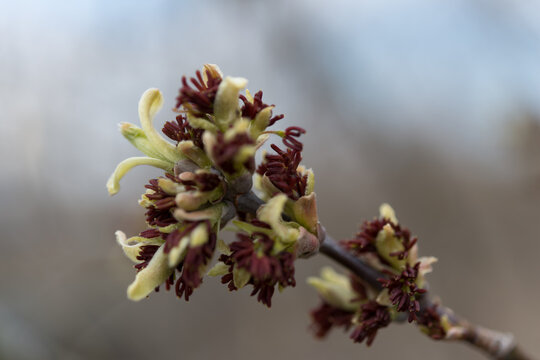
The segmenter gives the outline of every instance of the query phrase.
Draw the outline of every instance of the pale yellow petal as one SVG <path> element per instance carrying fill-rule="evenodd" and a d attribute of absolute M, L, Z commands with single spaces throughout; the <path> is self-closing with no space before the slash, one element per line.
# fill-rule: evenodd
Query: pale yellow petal
<path fill-rule="evenodd" d="M 308 284 L 314 287 L 325 302 L 333 306 L 344 310 L 351 311 L 357 310 L 360 306 L 360 302 L 353 301 L 359 296 L 353 290 L 349 280 L 346 276 L 336 273 L 331 267 L 324 267 L 321 272 L 321 277 L 309 277 L 307 280 Z"/>
<path fill-rule="evenodd" d="M 178 208 L 174 211 L 173 216 L 179 221 L 191 221 L 210 220 L 214 224 L 218 222 L 221 217 L 222 211 L 224 204 L 220 203 L 201 210 L 189 212 L 184 210 L 185 209 Z"/>
<path fill-rule="evenodd" d="M 299 235 L 299 230 L 295 228 L 285 225 L 282 219 L 282 213 L 286 202 L 288 198 L 285 194 L 278 194 L 269 200 L 265 205 L 261 206 L 257 212 L 257 218 L 269 224 L 274 232 L 283 243 L 290 243 L 296 241 Z"/>
<path fill-rule="evenodd" d="M 138 236 L 132 237 L 128 239 L 125 234 L 121 231 L 116 231 L 115 234 L 117 243 L 121 246 L 124 253 L 130 260 L 136 263 L 141 261 L 136 259 L 139 255 L 142 246 L 151 245 L 159 245 L 163 244 L 163 240 L 160 238 L 154 238 L 150 239 Z"/>
<path fill-rule="evenodd" d="M 395 211 L 389 204 L 385 203 L 381 205 L 379 210 L 380 214 L 381 217 L 389 220 L 393 223 L 397 225 L 398 224 L 398 220 L 395 214 Z"/>
<path fill-rule="evenodd" d="M 250 134 L 253 139 L 256 139 L 268 126 L 272 113 L 273 106 L 268 106 L 260 111 L 253 120 L 250 125 Z"/>
<path fill-rule="evenodd" d="M 233 271 L 233 281 L 236 288 L 239 289 L 245 286 L 249 281 L 251 277 L 251 274 L 246 270 L 242 268 L 238 268 L 235 264 Z"/>
<path fill-rule="evenodd" d="M 269 139 L 270 135 L 268 134 L 260 134 L 256 139 L 256 144 L 255 146 L 258 151 L 264 143 Z M 264 159 L 264 154 L 263 157 Z"/>
<path fill-rule="evenodd" d="M 195 247 L 203 245 L 209 240 L 209 235 L 208 233 L 206 224 L 202 223 L 201 223 L 192 231 L 190 236 L 191 240 L 190 241 L 190 245 L 191 247 Z"/>
<path fill-rule="evenodd" d="M 166 193 L 171 196 L 174 196 L 185 189 L 184 186 L 183 186 L 168 178 L 159 178 L 158 181 L 158 186 Z"/>
<path fill-rule="evenodd" d="M 168 263 L 167 256 L 164 252 L 164 248 L 162 245 L 156 252 L 146 268 L 137 273 L 135 280 L 127 289 L 127 294 L 128 298 L 134 301 L 138 301 L 143 299 L 147 296 L 158 286 L 165 282 L 174 269 L 169 268 Z"/>
<path fill-rule="evenodd" d="M 314 174 L 312 170 L 313 169 L 308 169 L 304 172 L 307 176 L 306 186 L 305 195 L 309 195 L 314 192 L 315 180 Z"/>
<path fill-rule="evenodd" d="M 219 262 L 215 264 L 207 273 L 208 276 L 222 276 L 228 273 L 229 266 L 222 262 Z"/>
<path fill-rule="evenodd" d="M 376 301 L 378 304 L 386 306 L 391 306 L 393 305 L 389 297 L 389 293 L 388 289 L 383 289 L 377 296 Z"/>
<path fill-rule="evenodd" d="M 202 149 L 197 146 L 190 139 L 185 141 L 181 141 L 177 146 L 178 151 L 182 153 L 185 157 L 189 159 L 202 168 L 207 168 L 211 167 L 212 163 L 206 153 Z"/>
<path fill-rule="evenodd" d="M 190 242 L 190 238 L 191 237 L 187 236 L 183 238 L 182 238 L 177 246 L 172 248 L 169 253 L 168 255 L 169 263 L 169 267 L 171 268 L 175 268 L 184 258 L 187 252 L 189 243 Z"/>
<path fill-rule="evenodd" d="M 318 217 L 317 210 L 316 194 L 313 192 L 308 195 L 300 197 L 298 200 L 293 202 L 292 209 L 295 220 L 301 225 L 307 228 L 312 234 L 316 234 L 317 232 Z"/>
<path fill-rule="evenodd" d="M 398 260 L 398 257 L 389 255 L 392 253 L 403 251 L 404 247 L 401 240 L 396 237 L 393 229 L 390 224 L 386 224 L 383 228 L 378 234 L 376 238 L 375 244 L 378 254 L 392 265 L 395 269 L 400 270 L 404 268 L 407 261 L 407 259 Z"/>
<path fill-rule="evenodd" d="M 125 122 L 119 123 L 119 128 L 122 135 L 134 146 L 140 151 L 149 157 L 156 158 L 164 160 L 169 160 L 156 150 L 148 139 L 144 131 L 140 128 L 133 124 Z"/>
<path fill-rule="evenodd" d="M 219 252 L 226 255 L 230 255 L 231 253 L 231 251 L 229 247 L 222 239 L 218 239 L 217 244 L 217 248 Z"/>
<path fill-rule="evenodd" d="M 119 182 L 127 172 L 136 166 L 143 165 L 148 165 L 160 168 L 164 170 L 170 171 L 174 165 L 170 162 L 158 159 L 146 157 L 131 157 L 119 163 L 115 170 L 107 182 L 107 189 L 110 195 L 114 195 L 119 191 L 120 187 Z"/>
<path fill-rule="evenodd" d="M 253 224 L 237 220 L 232 220 L 233 224 L 235 225 L 241 230 L 249 234 L 250 235 L 256 232 L 263 233 L 267 235 L 271 235 L 272 233 L 272 229 L 265 228 L 254 225 Z"/>
<path fill-rule="evenodd" d="M 251 103 L 255 102 L 254 101 L 254 99 L 251 93 L 247 88 L 245 91 L 245 96 L 247 100 Z"/>
<path fill-rule="evenodd" d="M 190 113 L 187 113 L 187 119 L 189 124 L 194 128 L 207 130 L 215 134 L 218 130 L 217 126 L 208 120 L 203 118 L 196 117 L 196 116 Z"/>
<path fill-rule="evenodd" d="M 182 156 L 171 143 L 167 142 L 156 130 L 153 125 L 153 119 L 155 115 L 161 108 L 163 104 L 163 98 L 161 93 L 158 89 L 152 88 L 145 91 L 141 97 L 138 108 L 141 125 L 149 141 L 156 151 L 157 151 L 170 161 L 176 162 L 182 158 Z"/>
<path fill-rule="evenodd" d="M 218 65 L 214 64 L 204 64 L 202 74 L 204 83 L 207 84 L 208 80 L 207 71 L 211 73 L 212 77 L 217 78 L 222 78 L 223 74 Z"/>
<path fill-rule="evenodd" d="M 214 107 L 215 118 L 218 126 L 222 131 L 226 131 L 230 125 L 240 118 L 239 93 L 247 84 L 247 80 L 243 78 L 226 77 L 220 84 L 216 96 Z"/>

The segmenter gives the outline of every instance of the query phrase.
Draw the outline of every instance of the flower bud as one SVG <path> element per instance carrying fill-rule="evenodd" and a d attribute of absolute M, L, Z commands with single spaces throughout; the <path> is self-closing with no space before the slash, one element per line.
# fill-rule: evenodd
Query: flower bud
<path fill-rule="evenodd" d="M 178 144 L 177 148 L 183 155 L 191 160 L 201 168 L 209 168 L 211 165 L 211 161 L 202 149 L 194 145 L 193 141 L 187 140 L 188 141 L 183 141 Z"/>
<path fill-rule="evenodd" d="M 376 248 L 379 255 L 396 269 L 400 269 L 405 266 L 406 260 L 404 259 L 400 260 L 395 256 L 390 255 L 401 251 L 405 248 L 399 238 L 395 236 L 395 232 L 390 224 L 387 224 L 383 226 L 383 228 L 378 234 L 375 243 Z"/>
<path fill-rule="evenodd" d="M 308 195 L 300 197 L 299 199 L 293 202 L 292 209 L 293 216 L 294 220 L 304 227 L 313 234 L 317 234 L 317 229 L 318 219 L 316 199 L 316 194 L 313 192 Z"/>
<path fill-rule="evenodd" d="M 236 78 L 227 76 L 220 84 L 217 92 L 214 105 L 215 121 L 220 130 L 224 132 L 228 129 L 230 125 L 239 120 L 241 114 L 238 100 L 239 93 L 247 84 L 247 80 L 243 78 Z"/>
<path fill-rule="evenodd" d="M 278 194 L 268 201 L 265 205 L 261 206 L 257 212 L 257 218 L 262 221 L 270 225 L 277 237 L 283 245 L 294 243 L 298 238 L 300 233 L 297 227 L 294 227 L 293 223 L 285 223 L 282 219 L 282 213 L 287 200 L 287 196 L 283 194 Z"/>
<path fill-rule="evenodd" d="M 360 307 L 360 303 L 355 299 L 358 299 L 358 294 L 356 294 L 351 286 L 349 278 L 336 272 L 331 267 L 324 267 L 321 271 L 320 277 L 310 277 L 307 279 L 307 283 L 314 287 L 325 302 L 340 309 L 351 311 L 355 311 Z"/>

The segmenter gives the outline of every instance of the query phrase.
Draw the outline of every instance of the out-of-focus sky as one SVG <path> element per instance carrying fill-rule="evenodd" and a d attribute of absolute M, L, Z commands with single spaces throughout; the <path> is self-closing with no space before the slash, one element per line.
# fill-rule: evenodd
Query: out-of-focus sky
<path fill-rule="evenodd" d="M 276 296 L 274 308 L 268 312 L 245 293 L 232 294 L 210 278 L 188 304 L 162 292 L 136 305 L 125 300 L 125 288 L 135 274 L 113 241 L 116 228 L 133 235 L 144 227 L 143 211 L 135 204 L 148 178 L 158 175 L 154 169 L 136 169 L 123 180 L 121 193 L 110 199 L 103 184 L 119 160 L 138 154 L 117 132 L 118 121 L 137 122 L 137 99 L 147 87 L 159 87 L 166 101 L 157 123 L 172 119 L 172 108 L 182 74 L 190 75 L 204 63 L 218 63 L 225 74 L 245 76 L 251 90 L 264 89 L 266 102 L 277 104 L 276 111 L 286 115 L 280 126 L 299 125 L 307 129 L 304 163 L 315 170 L 321 220 L 336 238 L 351 236 L 360 222 L 376 215 L 378 204 L 389 200 L 404 223 L 420 236 L 420 253 L 439 257 L 431 284 L 447 304 L 479 323 L 515 333 L 529 349 L 539 352 L 540 336 L 536 329 L 540 316 L 537 306 L 540 240 L 535 226 L 540 219 L 540 5 L 533 1 L 348 1 L 72 1 L 15 1 L 0 1 L 0 97 L 1 101 L 0 148 L 3 159 L 0 181 L 0 253 L 0 359 L 102 359 L 164 357 L 203 359 L 219 356 L 230 358 L 390 358 L 482 358 L 460 345 L 440 345 L 424 338 L 412 327 L 396 326 L 382 333 L 370 349 L 350 343 L 345 335 L 336 333 L 322 343 L 314 340 L 308 332 L 308 309 L 317 303 L 316 295 L 304 283 L 303 279 L 328 261 L 320 259 L 298 263 L 297 287 Z"/>

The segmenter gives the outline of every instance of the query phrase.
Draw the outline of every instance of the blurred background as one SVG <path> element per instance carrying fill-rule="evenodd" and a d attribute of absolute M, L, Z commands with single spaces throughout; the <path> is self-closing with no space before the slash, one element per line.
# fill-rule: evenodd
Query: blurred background
<path fill-rule="evenodd" d="M 275 296 L 271 311 L 249 297 L 249 290 L 231 293 L 216 279 L 207 279 L 188 304 L 163 291 L 137 304 L 128 301 L 124 292 L 136 273 L 115 243 L 114 230 L 121 229 L 131 235 L 144 229 L 144 210 L 136 204 L 146 180 L 160 173 L 152 168 L 137 168 L 122 181 L 122 192 L 110 199 L 104 184 L 118 162 L 138 153 L 117 131 L 117 122 L 137 122 L 137 101 L 145 88 L 159 87 L 167 102 L 157 118 L 158 126 L 175 115 L 171 111 L 183 74 L 191 75 L 206 62 L 217 63 L 226 74 L 248 77 L 250 90 L 263 89 L 266 102 L 277 104 L 276 112 L 287 114 L 280 126 L 298 125 L 306 128 L 304 163 L 315 170 L 321 220 L 334 238 L 352 237 L 361 221 L 377 215 L 379 203 L 391 202 L 401 221 L 420 237 L 420 253 L 440 258 L 430 279 L 432 289 L 450 307 L 476 323 L 513 333 L 529 352 L 540 354 L 539 308 L 540 200 L 540 3 L 531 0 L 381 1 L 372 0 L 296 1 L 76 1 L 2 0 L 0 16 L 0 149 L 3 159 L 0 180 L 0 359 L 357 359 L 483 359 L 481 355 L 463 345 L 435 343 L 410 326 L 395 325 L 381 331 L 371 349 L 354 343 L 338 330 L 324 341 L 316 341 L 308 330 L 308 310 L 318 304 L 317 294 L 303 280 L 330 262 L 322 257 L 297 263 L 297 287 Z"/>

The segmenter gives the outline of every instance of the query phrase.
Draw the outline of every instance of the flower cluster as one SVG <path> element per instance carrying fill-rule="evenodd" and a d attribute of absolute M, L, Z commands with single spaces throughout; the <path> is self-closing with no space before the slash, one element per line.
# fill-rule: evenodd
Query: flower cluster
<path fill-rule="evenodd" d="M 372 300 L 362 305 L 360 311 L 358 320 L 359 324 L 352 333 L 350 337 L 356 342 L 361 342 L 367 338 L 366 345 L 370 346 L 374 340 L 379 329 L 388 326 L 391 321 L 390 314 L 386 306 L 378 304 L 377 301 Z"/>
<path fill-rule="evenodd" d="M 227 283 L 230 290 L 232 291 L 249 284 L 253 285 L 252 296 L 258 294 L 258 300 L 269 307 L 271 306 L 271 300 L 276 284 L 283 288 L 290 286 L 295 286 L 296 282 L 294 278 L 294 254 L 287 251 L 282 251 L 275 254 L 273 250 L 275 242 L 265 234 L 261 233 L 254 233 L 250 236 L 239 233 L 238 236 L 239 240 L 232 243 L 228 252 L 220 256 L 219 260 L 228 267 L 227 273 L 222 276 L 222 282 Z"/>
<path fill-rule="evenodd" d="M 416 315 L 420 309 L 420 305 L 417 299 L 417 294 L 423 294 L 427 290 L 418 288 L 416 282 L 418 278 L 420 262 L 418 262 L 412 267 L 407 263 L 405 269 L 399 274 L 395 275 L 391 272 L 385 272 L 391 277 L 387 279 L 381 279 L 379 280 L 384 288 L 388 289 L 388 295 L 391 303 L 396 306 L 397 311 L 404 312 L 409 312 L 408 321 L 411 322 L 417 319 Z"/>
<path fill-rule="evenodd" d="M 448 317 L 445 316 L 441 317 L 438 312 L 438 305 L 433 305 L 433 306 L 426 308 L 423 312 L 419 314 L 417 322 L 421 330 L 434 340 L 441 340 L 446 338 L 448 332 L 451 327 Z"/>
<path fill-rule="evenodd" d="M 322 301 L 321 306 L 311 311 L 312 327 L 316 336 L 320 338 L 326 336 L 331 329 L 340 327 L 347 331 L 353 327 L 350 337 L 355 342 L 362 342 L 367 338 L 367 346 L 371 345 L 379 329 L 388 326 L 391 320 L 391 312 L 386 306 L 379 304 L 374 298 L 374 292 L 356 276 L 352 275 L 348 277 L 337 273 L 330 268 L 323 268 L 320 277 L 310 277 L 307 282 L 318 291 Z"/>
<path fill-rule="evenodd" d="M 312 189 L 308 188 L 308 179 L 313 176 L 311 170 L 306 170 L 299 165 L 302 159 L 301 152 L 304 146 L 294 137 L 298 137 L 306 131 L 298 127 L 288 127 L 283 135 L 283 142 L 287 149 L 285 150 L 280 148 L 274 144 L 270 147 L 277 153 L 275 155 L 265 154 L 263 163 L 258 167 L 257 172 L 262 178 L 267 186 L 266 191 L 271 193 L 284 192 L 291 200 L 297 200 L 301 197 L 310 193 Z"/>
<path fill-rule="evenodd" d="M 175 108 L 174 120 L 165 122 L 162 131 L 164 137 L 153 127 L 153 119 L 164 103 L 162 96 L 158 89 L 149 89 L 142 96 L 139 103 L 140 127 L 129 123 L 120 123 L 120 130 L 123 136 L 146 156 L 127 158 L 119 164 L 107 182 L 107 188 L 111 196 L 119 191 L 119 182 L 130 169 L 138 165 L 150 165 L 164 170 L 162 176 L 150 180 L 139 202 L 145 209 L 147 228 L 138 235 L 128 238 L 121 230 L 116 233 L 117 241 L 128 258 L 134 262 L 137 273 L 134 281 L 128 288 L 128 298 L 140 301 L 162 285 L 168 290 L 173 288 L 177 296 L 188 300 L 196 288 L 200 286 L 217 249 L 220 253 L 217 264 L 209 271 L 209 275 L 219 275 L 232 291 L 249 284 L 253 286 L 253 294 L 265 305 L 270 306 L 275 287 L 283 288 L 295 285 L 294 262 L 296 258 L 309 255 L 317 250 L 320 242 L 314 187 L 313 173 L 300 165 L 303 146 L 297 138 L 306 131 L 298 127 L 290 127 L 283 131 L 268 131 L 268 127 L 273 125 L 284 116 L 272 114 L 274 106 L 263 103 L 262 90 L 252 96 L 247 89 L 241 94 L 248 81 L 242 78 L 224 77 L 217 66 L 208 64 L 192 78 L 183 77 Z M 240 198 L 252 194 L 254 173 L 257 187 L 263 195 L 265 203 L 248 213 L 236 209 Z M 272 134 L 281 137 L 287 149 L 283 150 L 272 144 L 278 155 L 264 155 L 262 164 L 257 167 L 254 154 Z M 238 240 L 228 245 L 218 239 L 220 230 L 238 214 L 239 221 L 233 221 L 238 230 Z"/>
<path fill-rule="evenodd" d="M 363 224 L 354 239 L 342 241 L 341 245 L 351 253 L 359 257 L 386 276 L 378 279 L 380 286 L 376 288 L 364 283 L 354 276 L 349 278 L 326 270 L 321 274 L 321 278 L 312 278 L 308 281 L 316 288 L 323 300 L 322 306 L 311 313 L 317 336 L 324 336 L 333 326 L 348 329 L 355 325 L 350 337 L 356 342 L 366 341 L 368 346 L 373 342 L 378 330 L 389 325 L 392 320 L 399 318 L 401 313 L 405 313 L 409 322 L 416 321 L 432 338 L 436 339 L 444 337 L 443 319 L 437 318 L 435 312 L 421 311 L 419 297 L 427 290 L 423 288 L 425 274 L 431 271 L 431 264 L 437 260 L 432 257 L 418 258 L 417 237 L 412 237 L 409 230 L 400 226 L 393 210 L 389 205 L 383 204 L 380 209 L 380 217 Z"/>
<path fill-rule="evenodd" d="M 282 215 L 285 211 L 285 206 L 288 200 L 286 194 L 278 194 L 270 199 L 267 203 L 259 208 L 255 218 L 248 222 L 244 221 L 234 221 L 235 225 L 243 231 L 237 234 L 238 240 L 223 248 L 219 261 L 208 274 L 215 276 L 222 275 L 221 281 L 227 284 L 231 291 L 241 288 L 248 284 L 253 286 L 252 296 L 258 294 L 257 300 L 270 307 L 273 294 L 276 286 L 282 289 L 289 286 L 295 286 L 296 282 L 294 278 L 294 260 L 305 253 L 305 244 L 318 244 L 317 237 L 295 222 L 288 222 L 282 219 Z"/>
<path fill-rule="evenodd" d="M 120 123 L 120 130 L 123 136 L 146 156 L 127 158 L 119 164 L 107 182 L 107 189 L 112 196 L 119 191 L 120 181 L 129 170 L 138 165 L 150 165 L 161 169 L 164 173 L 149 181 L 138 203 L 144 208 L 147 228 L 136 236 L 128 237 L 121 231 L 116 232 L 116 240 L 136 269 L 135 280 L 128 286 L 127 296 L 137 302 L 163 287 L 188 301 L 205 276 L 218 276 L 231 292 L 251 286 L 251 295 L 270 308 L 275 290 L 295 286 L 295 260 L 316 254 L 326 235 L 318 220 L 313 171 L 301 165 L 303 146 L 300 138 L 306 131 L 294 125 L 283 130 L 267 130 L 284 116 L 273 114 L 274 105 L 265 104 L 261 90 L 252 95 L 246 88 L 247 79 L 223 76 L 217 65 L 207 64 L 190 79 L 183 77 L 174 112 L 174 120 L 166 121 L 162 129 L 163 137 L 153 126 L 154 117 L 163 105 L 163 98 L 158 89 L 149 89 L 141 96 L 138 109 L 141 127 L 128 123 Z M 418 257 L 417 238 L 399 224 L 392 207 L 385 204 L 380 207 L 380 217 L 364 223 L 354 238 L 340 242 L 343 250 L 352 258 L 357 257 L 382 275 L 368 282 L 352 274 L 348 276 L 339 274 L 330 268 L 324 268 L 320 276 L 307 279 L 323 299 L 321 305 L 311 312 L 312 327 L 317 337 L 323 337 L 333 328 L 344 328 L 354 342 L 365 342 L 371 346 L 379 330 L 398 318 L 414 322 L 433 339 L 447 338 L 450 327 L 448 318 L 440 315 L 436 306 L 422 308 L 422 294 L 426 292 L 424 277 L 436 259 L 431 257 Z M 263 152 L 261 163 L 256 163 L 256 153 L 272 135 L 279 137 L 283 145 L 271 144 L 269 152 Z M 234 225 L 236 239 L 228 244 L 218 238 L 221 230 L 230 222 Z M 214 257 L 217 263 L 207 270 Z"/>

